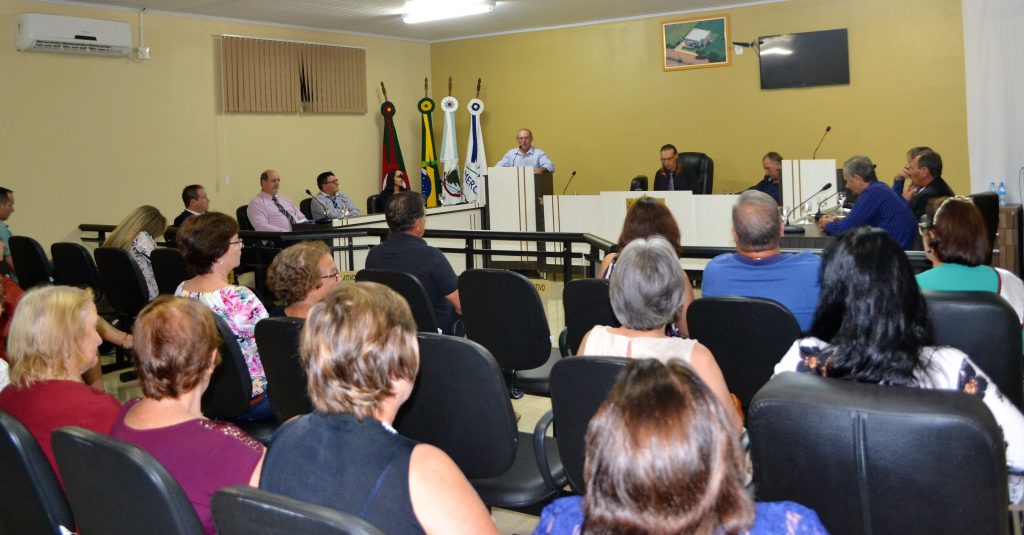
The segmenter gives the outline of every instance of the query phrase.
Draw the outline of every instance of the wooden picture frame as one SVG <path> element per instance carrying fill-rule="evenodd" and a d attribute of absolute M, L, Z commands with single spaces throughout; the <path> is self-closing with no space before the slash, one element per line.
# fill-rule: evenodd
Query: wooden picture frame
<path fill-rule="evenodd" d="M 721 15 L 675 20 L 662 22 L 662 43 L 663 71 L 670 71 L 725 66 L 731 65 L 731 48 L 728 15 Z"/>

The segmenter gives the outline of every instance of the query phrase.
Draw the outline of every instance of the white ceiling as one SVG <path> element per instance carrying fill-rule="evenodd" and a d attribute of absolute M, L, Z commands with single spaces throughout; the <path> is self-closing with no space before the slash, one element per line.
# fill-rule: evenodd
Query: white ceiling
<path fill-rule="evenodd" d="M 98 1 L 78 1 L 70 3 L 183 14 L 276 24 L 429 41 L 449 40 L 475 36 L 522 31 L 550 27 L 570 26 L 605 21 L 717 9 L 783 0 L 499 0 L 492 13 L 447 20 L 409 25 L 404 23 L 399 13 L 406 0 L 102 0 Z"/>

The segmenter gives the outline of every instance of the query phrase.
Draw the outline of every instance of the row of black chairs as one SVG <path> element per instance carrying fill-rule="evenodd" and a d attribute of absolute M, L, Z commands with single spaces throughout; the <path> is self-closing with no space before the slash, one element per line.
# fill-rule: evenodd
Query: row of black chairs
<path fill-rule="evenodd" d="M 190 502 L 177 482 L 152 456 L 131 444 L 77 427 L 60 428 L 53 435 L 53 447 L 63 481 L 63 488 L 38 444 L 28 431 L 10 415 L 0 411 L 0 462 L 4 475 L 0 482 L 0 533 L 61 533 L 60 527 L 86 534 L 200 534 L 205 533 Z M 380 531 L 360 519 L 339 511 L 302 502 L 247 486 L 241 485 L 219 490 L 213 497 L 212 508 L 219 533 L 226 535 L 260 533 L 282 535 L 327 534 L 350 535 L 381 535 Z"/>

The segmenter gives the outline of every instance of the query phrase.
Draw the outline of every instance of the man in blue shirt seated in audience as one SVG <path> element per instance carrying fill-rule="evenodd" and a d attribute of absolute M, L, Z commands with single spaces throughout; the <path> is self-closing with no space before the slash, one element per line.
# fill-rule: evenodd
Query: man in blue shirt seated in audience
<path fill-rule="evenodd" d="M 403 191 L 393 195 L 386 205 L 385 218 L 390 231 L 385 241 L 369 250 L 365 264 L 366 268 L 394 270 L 411 274 L 417 278 L 423 286 L 434 308 L 438 327 L 446 334 L 464 335 L 460 326 L 461 308 L 458 287 L 458 279 L 452 267 L 439 249 L 429 246 L 423 238 L 426 221 L 422 195 L 414 191 Z"/>
<path fill-rule="evenodd" d="M 768 194 L 759 191 L 749 190 L 740 194 L 732 210 L 733 234 L 737 252 L 716 256 L 706 267 L 703 274 L 702 297 L 732 295 L 770 299 L 780 303 L 794 315 L 803 331 L 810 329 L 819 293 L 819 274 L 821 259 L 808 251 L 797 254 L 783 254 L 780 249 L 783 226 L 778 214 L 778 205 Z"/>
<path fill-rule="evenodd" d="M 916 221 L 908 203 L 893 191 L 891 187 L 877 180 L 875 166 L 867 156 L 854 156 L 844 163 L 843 173 L 846 187 L 858 195 L 857 199 L 852 209 L 846 217 L 842 219 L 832 215 L 824 216 L 819 220 L 819 226 L 827 235 L 838 235 L 849 229 L 864 226 L 878 227 L 886 231 L 905 249 L 913 248 L 916 232 Z"/>
<path fill-rule="evenodd" d="M 762 160 L 763 167 L 765 174 L 762 180 L 748 189 L 765 193 L 772 197 L 778 205 L 782 205 L 781 198 L 781 176 L 782 156 L 778 153 L 773 151 L 766 154 Z"/>

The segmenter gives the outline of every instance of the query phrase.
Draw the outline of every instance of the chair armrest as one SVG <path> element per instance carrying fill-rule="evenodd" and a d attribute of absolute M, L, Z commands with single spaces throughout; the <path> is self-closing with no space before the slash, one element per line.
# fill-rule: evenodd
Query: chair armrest
<path fill-rule="evenodd" d="M 553 413 L 550 409 L 537 421 L 533 434 L 533 447 L 540 474 L 547 485 L 551 488 L 555 489 L 560 488 L 565 485 L 567 481 L 556 482 L 551 472 L 546 448 L 547 436 L 547 431 L 553 421 Z"/>

